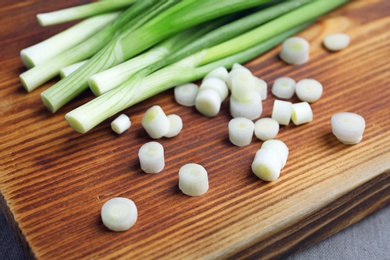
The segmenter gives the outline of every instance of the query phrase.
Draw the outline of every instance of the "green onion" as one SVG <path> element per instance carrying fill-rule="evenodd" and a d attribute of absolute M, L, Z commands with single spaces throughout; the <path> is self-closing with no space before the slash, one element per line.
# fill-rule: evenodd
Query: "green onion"
<path fill-rule="evenodd" d="M 92 91 L 96 95 L 100 95 L 114 88 L 127 79 L 134 73 L 147 65 L 151 64 L 155 60 L 162 59 L 155 65 L 156 69 L 173 63 L 183 58 L 200 50 L 225 41 L 241 34 L 283 14 L 291 10 L 311 1 L 312 0 L 295 0 L 278 4 L 258 11 L 231 22 L 212 31 L 201 37 L 202 31 L 195 27 L 190 29 L 189 32 L 185 31 L 168 39 L 158 46 L 147 52 L 107 70 L 101 72 L 94 75 L 89 78 L 89 85 Z M 211 21 L 213 25 L 217 25 L 215 21 Z M 183 43 L 178 46 L 178 42 Z M 203 25 L 198 27 L 204 28 Z"/>
<path fill-rule="evenodd" d="M 119 30 L 129 30 L 133 27 L 140 26 L 137 24 L 143 17 L 143 13 L 156 3 L 159 0 L 146 0 L 142 1 L 139 1 L 130 7 L 125 11 L 112 23 L 106 26 L 100 31 L 81 43 L 68 50 L 25 72 L 20 75 L 21 81 L 26 90 L 30 92 L 49 80 L 53 78 L 59 74 L 60 69 L 70 65 L 89 58 L 95 54 L 108 44 L 118 31 Z"/>
<path fill-rule="evenodd" d="M 146 77 L 148 68 L 142 70 L 120 86 L 66 114 L 65 118 L 72 127 L 77 131 L 81 133 L 85 133 L 109 117 L 129 107 L 150 97 L 175 86 L 197 80 L 203 77 L 213 69 L 223 66 L 227 68 L 231 67 L 234 63 L 244 63 L 254 58 L 275 46 L 288 37 L 296 33 L 307 26 L 312 20 L 338 6 L 348 1 L 344 0 L 330 0 L 328 1 L 314 1 L 277 18 L 253 30 L 238 37 L 192 55 L 178 62 L 161 69 Z M 267 35 L 267 38 L 257 36 L 260 35 Z M 252 40 L 257 38 L 257 42 Z M 295 22 L 296 19 L 301 23 Z"/>
<path fill-rule="evenodd" d="M 202 60 L 202 56 L 208 51 L 202 51 L 171 65 L 157 71 L 146 77 L 141 73 L 136 74 L 126 82 L 120 86 L 67 113 L 65 117 L 70 126 L 78 132 L 85 133 L 106 119 L 121 111 L 146 99 L 175 86 L 200 79 L 213 69 L 223 66 L 229 68 L 235 63 L 244 63 L 254 58 L 275 46 L 288 37 L 303 29 L 308 24 L 306 24 L 269 39 L 260 44 L 228 57 L 200 67 L 196 67 Z"/>
<path fill-rule="evenodd" d="M 213 22 L 196 26 L 178 33 L 167 39 L 141 54 L 118 65 L 93 75 L 88 79 L 88 83 L 93 93 L 98 96 L 116 87 L 125 81 L 135 73 L 140 70 L 152 64 L 157 62 L 161 63 L 161 67 L 167 63 L 173 63 L 169 57 L 171 55 L 175 52 L 178 51 L 207 32 L 221 24 L 221 23 L 227 19 L 221 19 L 221 21 L 213 21 Z"/>
<path fill-rule="evenodd" d="M 58 55 L 70 48 L 84 41 L 101 30 L 110 23 L 117 19 L 121 12 L 114 12 L 95 16 L 82 21 L 71 27 L 45 40 L 22 50 L 20 54 L 22 60 L 28 68 L 41 64 L 49 59 Z"/>
<path fill-rule="evenodd" d="M 37 16 L 38 21 L 40 25 L 45 26 L 57 24 L 94 16 L 96 15 L 118 10 L 123 9 L 134 3 L 137 0 L 112 0 L 110 1 L 96 2 L 77 6 L 64 9 L 52 12 L 39 14 Z"/>
<path fill-rule="evenodd" d="M 90 76 L 96 73 L 114 66 L 137 55 L 156 44 L 176 33 L 183 30 L 210 20 L 235 12 L 253 7 L 269 1 L 270 0 L 233 0 L 229 1 L 211 0 L 185 0 L 169 8 L 149 21 L 143 26 L 137 30 L 132 30 L 124 32 L 110 44 L 92 58 L 83 66 L 68 77 L 61 80 L 41 94 L 42 99 L 44 103 L 50 111 L 54 112 L 77 96 L 88 87 L 87 81 Z M 170 4 L 174 4 L 175 1 L 166 1 L 166 4 L 161 6 L 162 9 Z M 145 16 L 150 15 L 149 11 Z"/>

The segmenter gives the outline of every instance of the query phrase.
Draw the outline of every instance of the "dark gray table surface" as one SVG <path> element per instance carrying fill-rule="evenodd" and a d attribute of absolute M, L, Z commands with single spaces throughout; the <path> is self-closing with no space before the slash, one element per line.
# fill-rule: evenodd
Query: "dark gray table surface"
<path fill-rule="evenodd" d="M 289 260 L 316 259 L 367 260 L 390 260 L 390 206 L 379 211 L 346 229 L 290 257 Z M 24 259 L 23 255 L 9 226 L 2 211 L 0 211 L 0 260 L 15 260 Z"/>

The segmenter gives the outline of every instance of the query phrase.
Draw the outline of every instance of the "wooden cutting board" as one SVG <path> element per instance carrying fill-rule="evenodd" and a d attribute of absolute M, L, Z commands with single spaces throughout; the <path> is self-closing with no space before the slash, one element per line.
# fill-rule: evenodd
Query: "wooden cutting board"
<path fill-rule="evenodd" d="M 281 127 L 277 138 L 283 140 L 290 149 L 289 159 L 278 180 L 274 182 L 263 182 L 250 171 L 251 162 L 262 142 L 253 138 L 251 145 L 239 149 L 228 141 L 227 126 L 229 119 L 228 100 L 224 101 L 220 114 L 214 118 L 205 118 L 194 109 L 180 106 L 174 102 L 172 89 L 124 111 L 132 120 L 132 128 L 120 136 L 113 133 L 110 128 L 112 117 L 85 135 L 74 132 L 65 122 L 64 114 L 92 98 L 92 94 L 88 91 L 55 114 L 49 113 L 40 101 L 39 93 L 58 80 L 54 80 L 28 95 L 19 82 L 18 75 L 25 70 L 19 56 L 21 49 L 43 40 L 68 26 L 64 25 L 42 28 L 36 23 L 35 14 L 84 3 L 89 1 L 2 1 L 0 8 L 0 93 L 1 97 L 0 176 L 1 206 L 21 243 L 27 257 L 42 259 L 176 259 L 267 258 L 287 256 L 329 236 L 389 204 L 390 200 L 390 79 L 390 2 L 386 0 L 354 1 L 334 11 L 300 34 L 309 40 L 311 45 L 311 60 L 303 66 L 289 66 L 278 60 L 279 47 L 246 64 L 254 74 L 266 80 L 270 86 L 277 77 L 289 76 L 297 80 L 304 78 L 315 78 L 324 85 L 323 97 L 313 104 L 314 122 L 299 126 L 290 125 Z M 166 168 L 158 175 L 145 174 L 140 169 L 136 153 L 141 145 L 151 140 L 140 125 L 143 113 L 153 105 L 161 105 L 167 114 L 176 113 L 185 121 L 183 130 L 178 137 L 158 140 L 165 146 Z M 139 217 L 134 227 L 124 233 L 109 232 L 100 221 L 100 210 L 104 202 L 115 196 L 129 197 L 138 205 Z M 367 126 L 362 143 L 351 146 L 341 144 L 331 133 L 330 116 L 339 111 L 356 112 L 365 118 Z M 186 197 L 177 188 L 177 175 L 180 167 L 189 162 L 202 164 L 209 172 L 210 190 L 201 197 Z M 327 51 L 320 45 L 325 35 L 334 32 L 347 32 L 351 37 L 351 45 L 341 52 L 333 53 Z M 275 97 L 269 92 L 262 116 L 270 116 Z M 299 102 L 295 96 L 291 101 Z"/>

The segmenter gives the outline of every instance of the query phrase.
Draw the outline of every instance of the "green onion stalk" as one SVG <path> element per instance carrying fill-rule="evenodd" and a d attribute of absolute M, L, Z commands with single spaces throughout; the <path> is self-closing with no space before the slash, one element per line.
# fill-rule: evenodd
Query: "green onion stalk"
<path fill-rule="evenodd" d="M 128 7 L 137 0 L 112 0 L 109 2 L 95 2 L 59 10 L 53 12 L 43 13 L 37 15 L 37 19 L 41 26 L 45 26 L 58 24 L 72 21 L 98 15 L 101 14 L 114 11 L 122 10 Z"/>
<path fill-rule="evenodd" d="M 88 79 L 88 83 L 93 93 L 98 96 L 114 88 L 119 85 L 127 79 L 133 74 L 142 69 L 156 62 L 165 60 L 176 52 L 183 48 L 187 45 L 199 38 L 206 33 L 214 29 L 229 20 L 229 17 L 224 17 L 218 20 L 204 23 L 177 33 L 148 50 L 116 66 L 93 75 Z"/>
<path fill-rule="evenodd" d="M 146 72 L 147 68 L 135 74 L 127 81 L 118 87 L 67 113 L 65 117 L 69 125 L 78 132 L 83 133 L 87 132 L 111 116 L 148 98 L 175 86 L 200 79 L 213 69 L 222 66 L 229 68 L 235 63 L 244 63 L 269 50 L 287 38 L 306 27 L 318 17 L 349 1 L 346 0 L 330 0 L 326 1 L 318 0 L 305 5 L 275 19 L 244 34 L 210 48 L 201 51 L 173 64 L 156 71 L 150 75 Z"/>
<path fill-rule="evenodd" d="M 197 26 L 184 31 L 169 38 L 149 51 L 135 57 L 125 62 L 91 76 L 88 81 L 90 88 L 94 94 L 98 96 L 118 86 L 138 71 L 154 62 L 159 63 L 153 66 L 157 69 L 178 61 L 183 58 L 203 49 L 220 43 L 235 37 L 243 33 L 298 7 L 313 0 L 291 0 L 272 6 L 258 10 L 252 12 L 243 16 L 241 14 L 237 17 L 232 17 L 232 21 L 219 27 L 216 21 L 212 21 L 208 24 L 214 25 L 215 29 L 200 37 L 203 32 L 209 30 L 202 30 L 204 25 Z M 222 19 L 223 22 L 228 19 Z"/>
<path fill-rule="evenodd" d="M 59 81 L 55 84 L 41 93 L 41 97 L 44 103 L 50 111 L 55 112 L 82 92 L 88 88 L 88 78 L 94 74 L 112 67 L 129 59 L 139 54 L 158 43 L 180 31 L 216 18 L 247 9 L 269 2 L 271 0 L 232 0 L 228 1 L 212 0 L 184 0 L 174 5 L 153 18 L 137 30 L 123 33 L 111 43 L 93 57 L 84 65 L 67 77 Z"/>
<path fill-rule="evenodd" d="M 139 27 L 139 21 L 144 19 L 144 13 L 157 3 L 161 1 L 157 0 L 143 0 L 137 2 L 121 13 L 119 17 L 99 31 L 84 41 L 74 46 L 58 55 L 53 57 L 38 65 L 24 72 L 20 75 L 20 79 L 25 89 L 30 92 L 58 75 L 61 69 L 72 64 L 85 60 L 89 58 L 98 52 L 107 45 L 118 32 L 122 30 L 129 30 Z M 81 30 L 80 33 L 84 33 Z"/>
<path fill-rule="evenodd" d="M 117 19 L 122 12 L 112 12 L 109 13 L 98 15 L 92 17 L 84 20 L 53 36 L 43 41 L 23 49 L 20 54 L 22 60 L 26 67 L 30 68 L 45 62 L 51 58 L 56 56 L 76 45 L 81 43 L 89 38 Z"/>

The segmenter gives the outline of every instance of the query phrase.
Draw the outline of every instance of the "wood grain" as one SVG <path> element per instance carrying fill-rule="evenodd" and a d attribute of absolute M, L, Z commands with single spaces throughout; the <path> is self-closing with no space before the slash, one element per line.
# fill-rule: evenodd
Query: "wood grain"
<path fill-rule="evenodd" d="M 0 144 L 0 204 L 22 245 L 27 257 L 41 259 L 171 259 L 276 258 L 289 255 L 333 234 L 390 203 L 390 119 L 389 115 L 390 25 L 390 2 L 385 0 L 365 1 L 353 1 L 323 18 L 301 33 L 311 43 L 311 60 L 303 66 L 287 66 L 277 58 L 279 47 L 245 65 L 270 85 L 279 76 L 290 76 L 297 80 L 304 78 L 315 78 L 324 85 L 324 96 L 312 106 L 315 121 L 298 127 L 291 124 L 281 128 L 278 138 L 284 141 L 290 148 L 288 163 L 277 181 L 269 183 L 259 180 L 250 170 L 250 163 L 262 143 L 254 138 L 250 146 L 242 148 L 235 147 L 228 141 L 227 124 L 230 119 L 227 100 L 223 103 L 221 113 L 212 119 L 201 116 L 195 109 L 182 107 L 176 104 L 171 90 L 154 97 L 124 111 L 130 116 L 133 124 L 129 131 L 120 136 L 113 133 L 107 120 L 84 136 L 75 132 L 64 121 L 64 113 L 93 98 L 88 91 L 55 114 L 49 113 L 40 101 L 39 93 L 59 79 L 53 80 L 38 90 L 27 94 L 19 82 L 18 75 L 25 70 L 19 57 L 19 51 L 54 34 L 68 25 L 40 28 L 34 14 L 83 3 L 89 1 L 30 1 L 0 3 L 0 96 L 1 129 Z M 144 174 L 140 169 L 137 157 L 138 148 L 149 139 L 139 123 L 145 110 L 156 103 L 168 113 L 176 113 L 184 119 L 184 130 L 175 138 L 158 140 L 165 146 L 166 166 L 163 172 L 157 175 Z M 116 233 L 108 231 L 100 221 L 100 209 L 104 202 L 117 195 L 134 199 L 139 211 L 139 219 L 135 226 L 126 232 Z M 331 133 L 330 116 L 338 111 L 351 111 L 361 114 L 366 120 L 366 129 L 362 143 L 352 146 L 340 144 Z M 177 186 L 177 172 L 182 165 L 191 162 L 200 163 L 209 171 L 210 189 L 204 196 L 191 198 L 181 194 Z M 351 45 L 341 52 L 331 53 L 322 48 L 321 41 L 326 34 L 343 31 L 351 36 Z M 271 93 L 264 102 L 263 116 L 270 116 L 274 99 Z M 299 102 L 295 96 L 291 101 Z"/>

